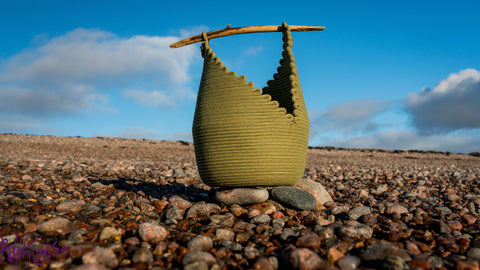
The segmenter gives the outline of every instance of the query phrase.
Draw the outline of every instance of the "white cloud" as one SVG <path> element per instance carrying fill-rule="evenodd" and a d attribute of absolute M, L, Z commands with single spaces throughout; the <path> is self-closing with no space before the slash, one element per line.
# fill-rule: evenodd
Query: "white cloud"
<path fill-rule="evenodd" d="M 389 102 L 367 99 L 363 100 L 356 100 L 337 104 L 328 108 L 326 112 L 315 111 L 310 113 L 312 120 L 312 125 L 314 130 L 333 131 L 341 132 L 347 134 L 354 132 L 371 131 L 378 129 L 378 124 L 372 120 L 373 117 L 383 112 L 388 108 Z"/>
<path fill-rule="evenodd" d="M 114 89 L 125 90 L 129 97 L 135 96 L 138 102 L 158 106 L 173 106 L 176 101 L 192 97 L 194 93 L 185 86 L 190 80 L 189 68 L 194 59 L 198 58 L 196 48 L 191 46 L 172 50 L 169 45 L 180 38 L 172 36 L 161 37 L 139 35 L 127 38 L 120 37 L 105 31 L 79 28 L 60 36 L 49 39 L 43 35 L 37 46 L 23 51 L 0 62 L 0 117 L 8 114 L 27 115 L 34 119 L 49 119 L 56 116 L 95 109 L 104 109 L 109 106 L 107 91 Z M 148 102 L 143 102 L 146 98 L 153 98 Z M 1 125 L 0 129 L 7 129 L 6 125 Z M 137 89 L 135 93 L 127 89 Z"/>
<path fill-rule="evenodd" d="M 126 82 L 133 78 L 155 76 L 159 82 L 166 80 L 170 82 L 181 83 L 188 80 L 188 66 L 195 52 L 189 46 L 182 50 L 169 49 L 169 45 L 179 39 L 175 37 L 164 37 L 134 36 L 130 38 L 120 38 L 113 34 L 99 30 L 91 30 L 80 28 L 52 39 L 42 46 L 33 49 L 29 49 L 10 58 L 3 66 L 0 76 L 0 82 L 23 80 L 31 83 L 51 85 L 59 81 L 78 81 L 86 83 L 110 83 L 111 78 L 120 79 Z"/>
<path fill-rule="evenodd" d="M 480 137 L 478 132 L 469 132 L 464 134 L 448 135 L 428 135 L 424 136 L 409 130 L 388 130 L 390 131 L 380 132 L 370 135 L 366 135 L 347 137 L 329 141 L 324 144 L 330 146 L 350 148 L 370 148 L 394 150 L 421 150 L 444 151 L 467 153 L 480 151 Z"/>
<path fill-rule="evenodd" d="M 135 99 L 138 103 L 150 106 L 166 106 L 170 107 L 174 105 L 173 99 L 168 96 L 162 91 L 153 91 L 135 90 L 127 89 L 122 91 L 122 95 L 127 98 Z"/>
<path fill-rule="evenodd" d="M 405 103 L 407 112 L 411 115 L 413 124 L 418 131 L 422 134 L 446 133 L 457 130 L 480 128 L 480 71 L 473 69 L 466 69 L 457 73 L 451 74 L 445 79 L 441 80 L 436 86 L 431 89 L 427 88 L 422 89 L 419 93 L 409 93 Z"/>

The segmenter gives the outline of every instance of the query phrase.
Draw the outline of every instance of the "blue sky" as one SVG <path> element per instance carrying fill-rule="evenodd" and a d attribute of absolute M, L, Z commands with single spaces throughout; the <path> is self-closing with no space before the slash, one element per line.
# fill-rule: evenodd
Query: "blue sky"
<path fill-rule="evenodd" d="M 186 37 L 227 27 L 281 24 L 326 26 L 326 31 L 293 33 L 293 49 L 311 122 L 310 145 L 363 148 L 410 149 L 462 152 L 480 151 L 480 38 L 479 1 L 311 1 L 244 1 L 236 3 L 229 1 L 0 1 L 0 119 L 0 132 L 92 137 L 99 136 L 176 140 L 191 140 L 191 127 L 202 67 L 199 43 L 172 50 L 168 44 Z M 263 33 L 225 37 L 211 41 L 211 46 L 229 69 L 245 76 L 261 89 L 275 72 L 281 52 L 281 33 Z"/>

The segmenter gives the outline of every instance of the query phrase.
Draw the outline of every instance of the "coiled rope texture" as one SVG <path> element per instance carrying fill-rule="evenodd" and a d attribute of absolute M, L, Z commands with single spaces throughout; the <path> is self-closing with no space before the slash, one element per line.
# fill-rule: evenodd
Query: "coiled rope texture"
<path fill-rule="evenodd" d="M 292 50 L 292 39 L 289 27 L 283 22 L 283 46 L 282 59 L 273 80 L 268 81 L 267 86 L 262 90 L 253 87 L 253 83 L 247 82 L 245 76 L 237 76 L 235 72 L 230 72 L 211 49 L 205 32 L 203 32 L 203 42 L 201 48 L 204 64 L 192 128 L 196 159 L 201 179 L 206 185 L 226 187 L 294 185 L 301 179 L 305 166 L 308 147 L 309 121 Z"/>

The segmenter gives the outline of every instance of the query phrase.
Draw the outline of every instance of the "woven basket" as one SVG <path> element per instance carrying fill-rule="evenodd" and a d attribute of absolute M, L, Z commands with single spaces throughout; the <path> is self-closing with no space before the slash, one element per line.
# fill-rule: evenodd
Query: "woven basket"
<path fill-rule="evenodd" d="M 267 86 L 262 90 L 253 87 L 253 83 L 246 82 L 246 76 L 237 76 L 235 72 L 230 72 L 211 49 L 205 31 L 201 48 L 204 61 L 203 71 L 197 100 L 192 130 L 197 163 L 200 176 L 204 183 L 211 186 L 231 187 L 246 186 L 264 186 L 295 185 L 301 178 L 304 171 L 308 146 L 309 121 L 292 50 L 292 39 L 289 27 L 283 23 L 283 46 L 282 59 L 273 80 L 268 81 Z"/>

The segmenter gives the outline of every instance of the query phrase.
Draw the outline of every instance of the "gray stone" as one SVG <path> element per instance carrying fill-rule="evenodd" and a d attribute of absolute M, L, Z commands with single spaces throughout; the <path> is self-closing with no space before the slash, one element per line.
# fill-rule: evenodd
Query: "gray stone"
<path fill-rule="evenodd" d="M 102 210 L 101 208 L 95 205 L 87 204 L 84 208 L 83 214 L 89 216 L 95 214 L 101 214 Z"/>
<path fill-rule="evenodd" d="M 324 205 L 326 202 L 333 201 L 333 200 L 330 195 L 327 191 L 323 186 L 323 185 L 318 182 L 312 180 L 308 178 L 302 178 L 299 183 L 296 184 L 296 186 L 309 193 L 313 195 L 317 201 L 317 204 L 322 205 Z"/>
<path fill-rule="evenodd" d="M 441 206 L 440 207 L 436 207 L 435 209 L 440 212 L 441 215 L 447 215 L 453 213 L 453 212 L 450 208 Z"/>
<path fill-rule="evenodd" d="M 88 231 L 84 229 L 83 229 L 74 230 L 74 231 L 68 235 L 68 241 L 70 241 L 74 244 L 76 244 L 84 242 L 84 237 L 82 236 L 88 233 Z"/>
<path fill-rule="evenodd" d="M 271 263 L 270 264 L 273 268 L 275 270 L 279 269 L 279 264 L 278 260 L 276 256 L 271 256 L 267 258 L 269 259 L 267 260 Z"/>
<path fill-rule="evenodd" d="M 217 229 L 216 232 L 216 237 L 218 240 L 222 240 L 224 239 L 232 241 L 234 238 L 235 234 L 232 230 L 226 229 Z"/>
<path fill-rule="evenodd" d="M 85 201 L 83 200 L 74 200 L 68 201 L 66 200 L 61 202 L 57 205 L 56 210 L 58 212 L 64 212 L 77 213 L 83 210 L 83 209 L 85 205 Z"/>
<path fill-rule="evenodd" d="M 317 233 L 321 239 L 322 241 L 326 242 L 330 242 L 336 239 L 335 233 L 333 228 L 329 227 L 325 227 L 327 228 L 321 228 Z"/>
<path fill-rule="evenodd" d="M 188 252 L 183 256 L 182 260 L 182 264 L 184 265 L 188 265 L 197 261 L 201 261 L 205 262 L 208 266 L 211 266 L 216 263 L 216 261 L 215 257 L 211 254 L 207 252 L 201 251 L 197 251 L 193 250 Z"/>
<path fill-rule="evenodd" d="M 188 241 L 187 246 L 190 250 L 204 251 L 208 251 L 213 248 L 213 242 L 211 238 L 207 236 L 200 235 L 193 238 Z"/>
<path fill-rule="evenodd" d="M 341 270 L 355 270 L 360 265 L 361 261 L 358 257 L 349 255 L 343 257 L 337 261 L 337 265 L 339 266 Z"/>
<path fill-rule="evenodd" d="M 415 192 L 407 191 L 409 192 L 404 192 L 403 197 L 407 199 L 417 198 L 418 196 L 419 195 Z"/>
<path fill-rule="evenodd" d="M 407 261 L 411 260 L 411 258 L 407 250 L 402 249 L 392 245 L 378 244 L 377 244 L 367 248 L 361 255 L 360 258 L 367 261 L 374 260 L 385 260 L 388 256 L 393 255 L 397 256 Z"/>
<path fill-rule="evenodd" d="M 299 269 L 306 270 L 323 269 L 326 264 L 316 253 L 311 250 L 307 248 L 297 248 L 284 252 L 283 256 L 284 260 L 288 265 L 287 269 Z"/>
<path fill-rule="evenodd" d="M 137 250 L 132 257 L 132 262 L 135 263 L 147 263 L 152 262 L 154 261 L 154 257 L 152 253 L 149 249 L 143 248 L 141 248 Z"/>
<path fill-rule="evenodd" d="M 228 240 L 224 239 L 220 242 L 221 244 L 221 245 L 235 252 L 238 252 L 243 250 L 243 246 L 241 244 Z"/>
<path fill-rule="evenodd" d="M 94 264 L 83 264 L 74 268 L 71 269 L 73 270 L 107 270 L 109 269 L 103 266 L 104 265 Z"/>
<path fill-rule="evenodd" d="M 269 224 L 271 219 L 269 215 L 263 214 L 256 216 L 252 218 L 251 222 L 255 224 Z"/>
<path fill-rule="evenodd" d="M 183 270 L 209 270 L 209 268 L 208 264 L 204 261 L 196 261 L 194 262 L 184 266 Z"/>
<path fill-rule="evenodd" d="M 470 259 L 479 261 L 480 259 L 480 248 L 472 248 L 468 251 L 467 256 Z"/>
<path fill-rule="evenodd" d="M 400 215 L 409 212 L 407 208 L 403 206 L 398 204 L 393 204 L 395 205 L 388 206 L 385 211 L 386 214 L 396 214 Z"/>
<path fill-rule="evenodd" d="M 119 263 L 118 259 L 115 254 L 111 249 L 100 247 L 95 247 L 92 251 L 85 253 L 82 257 L 82 262 L 85 264 L 98 264 L 103 265 L 109 268 L 115 268 L 118 264 Z"/>
<path fill-rule="evenodd" d="M 216 200 L 223 203 L 227 205 L 234 205 L 232 204 L 244 205 L 260 203 L 265 201 L 268 199 L 269 195 L 267 190 L 262 188 L 235 188 L 237 189 L 225 190 L 216 192 Z"/>
<path fill-rule="evenodd" d="M 371 213 L 371 209 L 368 207 L 364 206 L 360 206 L 350 210 L 348 214 L 349 219 L 352 220 L 356 220 L 360 217 L 367 214 Z"/>
<path fill-rule="evenodd" d="M 390 255 L 384 259 L 382 263 L 383 268 L 381 269 L 388 270 L 405 270 L 409 269 L 409 268 L 406 263 L 401 257 L 393 255 Z"/>
<path fill-rule="evenodd" d="M 432 219 L 432 228 L 438 233 L 442 233 L 449 234 L 453 231 L 452 230 L 446 223 L 441 220 L 434 219 L 433 221 Z"/>
<path fill-rule="evenodd" d="M 373 234 L 373 233 L 372 229 L 367 225 L 362 224 L 358 225 L 346 225 L 338 228 L 337 231 L 339 235 L 347 237 L 356 237 L 371 238 Z"/>
<path fill-rule="evenodd" d="M 147 222 L 146 222 L 139 224 L 138 232 L 142 240 L 153 244 L 156 244 L 165 239 L 167 235 L 167 231 L 164 227 Z"/>
<path fill-rule="evenodd" d="M 343 213 L 348 213 L 350 209 L 348 206 L 336 206 L 334 207 L 330 210 L 330 211 L 332 215 L 337 215 Z"/>
<path fill-rule="evenodd" d="M 222 211 L 219 205 L 210 203 L 197 203 L 189 208 L 187 214 L 186 213 L 186 218 L 207 218 L 211 215 L 214 214 L 218 214 Z"/>
<path fill-rule="evenodd" d="M 462 177 L 462 174 L 460 172 L 456 171 L 454 172 L 452 172 L 451 175 L 452 178 L 458 179 Z"/>
<path fill-rule="evenodd" d="M 185 210 L 180 209 L 176 207 L 170 207 L 165 213 L 165 218 L 168 219 L 179 220 L 183 219 L 184 213 L 185 215 Z"/>
<path fill-rule="evenodd" d="M 427 260 L 430 264 L 430 265 L 433 269 L 437 269 L 443 267 L 443 261 L 441 257 L 435 256 L 429 256 Z"/>
<path fill-rule="evenodd" d="M 295 244 L 296 247 L 309 248 L 313 250 L 318 250 L 320 246 L 322 241 L 320 235 L 319 237 L 316 233 L 310 232 L 308 232 L 298 238 Z"/>
<path fill-rule="evenodd" d="M 100 232 L 99 239 L 102 240 L 107 240 L 115 236 L 120 235 L 120 234 L 116 228 L 112 227 L 106 227 Z"/>
<path fill-rule="evenodd" d="M 57 217 L 50 220 L 40 223 L 37 227 L 38 232 L 39 232 L 45 235 L 65 235 L 71 232 L 75 229 L 75 225 L 69 220 L 65 218 L 59 217 Z"/>
<path fill-rule="evenodd" d="M 273 188 L 271 192 L 273 199 L 282 204 L 284 204 L 296 209 L 303 210 L 311 210 L 315 208 L 317 204 L 315 197 L 311 194 L 299 188 L 291 186 L 279 186 Z"/>
<path fill-rule="evenodd" d="M 246 246 L 244 250 L 244 256 L 248 259 L 252 260 L 260 256 L 260 252 L 257 248 L 250 246 Z"/>

